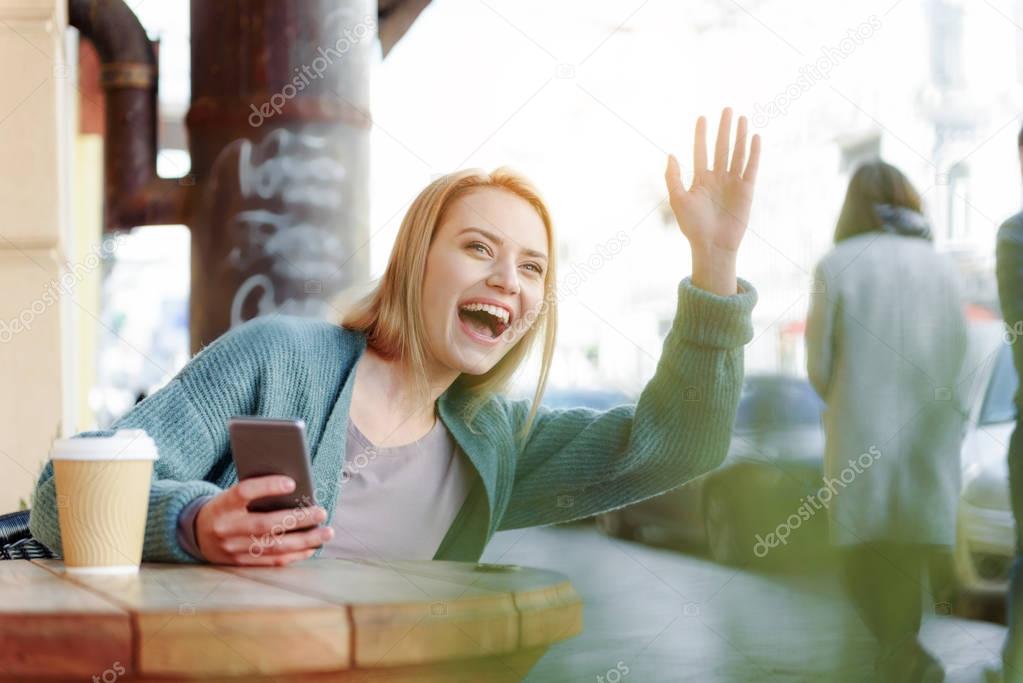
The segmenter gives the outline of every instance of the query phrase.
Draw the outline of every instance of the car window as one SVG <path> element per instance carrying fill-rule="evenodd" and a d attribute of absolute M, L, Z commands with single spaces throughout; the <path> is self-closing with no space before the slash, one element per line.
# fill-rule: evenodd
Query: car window
<path fill-rule="evenodd" d="M 757 431 L 769 429 L 785 429 L 808 426 L 819 426 L 823 403 L 808 382 L 786 378 L 760 378 L 748 380 L 744 385 L 738 409 L 735 425 L 735 431 Z"/>
<path fill-rule="evenodd" d="M 1017 374 L 1013 364 L 1011 348 L 1008 344 L 1002 344 L 999 351 L 985 397 L 979 421 L 980 425 L 993 424 L 1013 421 L 1017 418 L 1014 397 L 1019 384 Z"/>

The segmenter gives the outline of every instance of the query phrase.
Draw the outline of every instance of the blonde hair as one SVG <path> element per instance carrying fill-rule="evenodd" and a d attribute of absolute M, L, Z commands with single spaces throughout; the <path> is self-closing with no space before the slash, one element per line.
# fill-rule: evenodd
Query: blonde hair
<path fill-rule="evenodd" d="M 506 390 L 514 374 L 531 350 L 542 328 L 543 332 L 543 351 L 539 376 L 530 411 L 519 436 L 523 441 L 531 428 L 547 382 L 555 342 L 557 323 L 556 286 L 556 242 L 549 210 L 533 184 L 523 175 L 505 166 L 488 173 L 480 169 L 467 169 L 447 174 L 430 183 L 415 199 L 403 219 L 385 272 L 377 285 L 343 314 L 340 324 L 344 327 L 365 333 L 368 345 L 385 358 L 400 360 L 423 399 L 429 395 L 426 374 L 426 329 L 422 314 L 422 290 L 429 248 L 448 208 L 458 199 L 480 188 L 496 188 L 510 192 L 531 204 L 544 223 L 548 240 L 548 264 L 545 275 L 543 301 L 533 322 L 519 340 L 490 371 L 480 375 L 462 373 L 456 380 L 470 395 L 463 418 L 470 427 L 479 410 L 493 395 Z"/>

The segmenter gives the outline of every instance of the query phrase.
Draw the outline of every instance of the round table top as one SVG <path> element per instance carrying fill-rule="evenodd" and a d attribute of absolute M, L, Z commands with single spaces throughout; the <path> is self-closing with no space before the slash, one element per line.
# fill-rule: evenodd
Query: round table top
<path fill-rule="evenodd" d="M 356 670 L 382 671 L 530 652 L 533 662 L 549 644 L 577 635 L 582 629 L 582 603 L 568 579 L 555 572 L 518 566 L 433 561 L 390 561 L 311 559 L 284 567 L 251 567 L 144 563 L 136 576 L 67 575 L 60 560 L 0 561 L 0 671 L 9 676 L 84 677 L 79 679 L 144 680 L 150 677 L 214 678 L 239 676 L 252 677 L 317 672 L 345 672 L 349 681 Z"/>

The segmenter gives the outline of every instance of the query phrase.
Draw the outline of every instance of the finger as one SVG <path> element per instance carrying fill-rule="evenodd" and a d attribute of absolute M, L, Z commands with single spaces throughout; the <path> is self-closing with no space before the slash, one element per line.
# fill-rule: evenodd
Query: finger
<path fill-rule="evenodd" d="M 333 530 L 326 527 L 320 527 L 309 532 L 303 532 L 268 534 L 261 536 L 233 536 L 217 544 L 217 554 L 238 557 L 245 555 L 252 557 L 263 557 L 267 555 L 284 555 L 294 552 L 302 552 L 310 549 L 315 550 L 328 540 L 333 537 Z M 300 540 L 299 536 L 314 533 L 318 535 Z M 287 538 L 293 536 L 297 539 Z"/>
<path fill-rule="evenodd" d="M 737 128 L 737 136 L 731 164 L 729 171 L 732 175 L 741 176 L 746 155 L 747 135 L 747 118 L 744 116 L 740 116 Z"/>
<path fill-rule="evenodd" d="M 665 175 L 666 184 L 669 194 L 680 189 L 684 189 L 682 182 L 680 165 L 674 155 L 669 154 L 667 167 Z"/>
<path fill-rule="evenodd" d="M 701 116 L 697 119 L 694 138 L 694 175 L 707 170 L 706 128 L 706 121 L 705 117 Z"/>
<path fill-rule="evenodd" d="M 268 554 L 283 554 L 305 550 L 310 548 L 314 550 L 334 537 L 334 530 L 330 527 L 317 527 L 309 530 L 288 532 L 279 531 L 260 535 L 234 536 L 225 540 L 220 544 L 220 548 L 223 553 L 234 555 L 245 553 L 256 556 L 260 556 Z"/>
<path fill-rule="evenodd" d="M 334 530 L 330 527 L 319 527 L 306 531 L 297 531 L 288 533 L 268 534 L 258 539 L 257 548 L 251 548 L 253 542 L 251 538 L 236 537 L 224 542 L 223 548 L 226 553 L 238 554 L 252 550 L 252 553 L 263 555 L 272 554 L 280 555 L 303 551 L 310 549 L 316 549 L 334 537 Z"/>
<path fill-rule="evenodd" d="M 248 478 L 241 481 L 232 488 L 235 498 L 235 504 L 246 504 L 257 499 L 289 492 L 295 489 L 295 481 L 289 477 L 281 475 L 268 475 L 266 476 Z"/>
<path fill-rule="evenodd" d="M 743 175 L 743 181 L 751 183 L 755 183 L 757 173 L 759 164 L 761 143 L 761 139 L 758 133 L 753 135 L 750 152 L 750 157 Z"/>
<path fill-rule="evenodd" d="M 310 549 L 305 551 L 291 553 L 284 555 L 265 555 L 257 557 L 246 553 L 232 556 L 231 563 L 239 565 L 256 566 L 283 566 L 296 561 L 307 559 L 315 553 L 315 550 Z"/>
<path fill-rule="evenodd" d="M 268 534 L 261 536 L 256 536 L 252 535 L 248 536 L 231 536 L 221 541 L 218 545 L 218 550 L 223 554 L 234 556 L 238 556 L 246 554 L 252 557 L 259 557 L 267 554 L 274 544 L 274 539 Z"/>
<path fill-rule="evenodd" d="M 298 530 L 312 528 L 326 521 L 327 515 L 323 508 L 301 508 L 293 510 L 286 510 L 264 513 L 245 513 L 232 519 L 228 532 L 224 537 L 237 536 L 250 536 L 279 535 Z"/>
<path fill-rule="evenodd" d="M 307 528 L 324 522 L 327 518 L 327 511 L 322 506 L 312 506 L 286 509 L 282 510 L 267 512 L 248 513 L 246 522 L 255 525 L 255 531 L 268 531 L 278 527 L 282 527 L 289 531 L 295 529 Z"/>
<path fill-rule="evenodd" d="M 713 171 L 716 173 L 727 173 L 727 168 L 729 143 L 731 132 L 731 124 L 732 112 L 731 108 L 726 107 L 723 111 L 720 119 L 715 148 L 714 166 Z"/>
<path fill-rule="evenodd" d="M 294 508 L 268 512 L 245 512 L 234 519 L 230 529 L 231 535 L 248 536 L 246 535 L 279 534 L 286 533 L 294 530 L 310 528 L 327 520 L 326 510 L 319 506 L 305 508 Z"/>

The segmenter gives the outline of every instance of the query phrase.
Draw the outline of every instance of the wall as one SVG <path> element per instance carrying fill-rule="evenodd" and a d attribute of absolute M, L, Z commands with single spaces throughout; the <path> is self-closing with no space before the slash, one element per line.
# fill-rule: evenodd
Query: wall
<path fill-rule="evenodd" d="M 0 388 L 0 512 L 12 511 L 27 500 L 47 454 L 50 441 L 70 423 L 74 410 L 65 362 L 71 351 L 63 334 L 71 324 L 71 303 L 58 296 L 61 273 L 69 248 L 67 230 L 68 119 L 64 114 L 69 105 L 64 46 L 66 19 L 65 3 L 54 0 L 0 0 L 0 113 L 0 157 L 5 167 L 5 181 L 0 188 Z"/>

